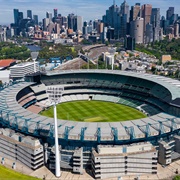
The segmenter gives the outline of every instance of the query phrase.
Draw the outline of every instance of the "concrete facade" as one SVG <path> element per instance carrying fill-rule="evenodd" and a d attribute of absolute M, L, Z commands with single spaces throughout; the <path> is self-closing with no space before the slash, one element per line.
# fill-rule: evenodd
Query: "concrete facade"
<path fill-rule="evenodd" d="M 35 170 L 44 165 L 44 157 L 43 146 L 41 145 L 39 140 L 32 137 L 26 136 L 21 135 L 23 134 L 16 133 L 13 131 L 9 129 L 0 129 L 0 154 L 2 157 L 11 159 L 21 163 L 34 170 Z"/>
<path fill-rule="evenodd" d="M 157 156 L 158 154 L 156 149 L 149 143 L 143 143 L 141 144 L 134 144 L 126 146 L 127 145 L 121 146 L 98 146 L 97 149 L 92 151 L 92 171 L 95 178 L 101 178 L 99 179 L 109 178 L 127 175 L 136 175 L 148 173 L 151 174 L 156 174 L 157 172 Z"/>
<path fill-rule="evenodd" d="M 143 23 L 144 25 L 144 19 L 139 17 L 137 19 L 131 22 L 131 35 L 134 39 L 135 37 L 135 42 L 138 44 L 142 44 L 144 41 L 144 28 Z"/>
<path fill-rule="evenodd" d="M 163 165 L 169 165 L 172 161 L 171 156 L 175 143 L 175 141 L 173 140 L 169 142 L 161 141 L 159 143 L 159 149 L 158 162 Z"/>

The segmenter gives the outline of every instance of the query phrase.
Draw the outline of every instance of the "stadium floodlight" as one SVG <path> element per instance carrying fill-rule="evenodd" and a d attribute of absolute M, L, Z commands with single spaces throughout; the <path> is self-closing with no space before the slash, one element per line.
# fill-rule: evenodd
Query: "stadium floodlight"
<path fill-rule="evenodd" d="M 51 103 L 52 105 L 53 103 L 54 109 L 54 129 L 55 145 L 55 173 L 56 177 L 60 177 L 61 176 L 60 163 L 59 146 L 58 140 L 58 136 L 57 119 L 57 112 L 56 105 L 60 103 L 61 102 L 61 98 L 64 90 L 64 87 L 60 86 L 49 86 L 46 91 L 49 99 Z"/>
<path fill-rule="evenodd" d="M 31 52 L 31 57 L 34 62 L 34 71 L 36 74 L 36 63 L 35 63 L 39 54 L 39 52 Z"/>

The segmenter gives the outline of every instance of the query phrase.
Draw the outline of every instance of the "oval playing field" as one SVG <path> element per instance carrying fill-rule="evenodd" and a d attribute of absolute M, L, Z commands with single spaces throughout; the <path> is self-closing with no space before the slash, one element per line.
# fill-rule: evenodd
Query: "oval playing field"
<path fill-rule="evenodd" d="M 134 119 L 138 119 L 146 117 L 146 115 L 139 111 L 133 108 L 123 105 L 115 103 L 98 101 L 71 101 L 73 102 L 68 102 L 60 104 L 57 107 L 58 119 L 70 120 L 74 121 L 89 122 L 110 122 L 125 121 Z M 42 115 L 50 117 L 53 117 L 53 111 L 52 106 L 49 110 L 45 111 L 42 112 Z"/>

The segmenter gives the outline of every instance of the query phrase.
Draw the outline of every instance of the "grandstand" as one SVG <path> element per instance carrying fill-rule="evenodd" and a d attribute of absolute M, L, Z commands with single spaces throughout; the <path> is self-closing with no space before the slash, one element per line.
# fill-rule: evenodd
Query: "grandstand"
<path fill-rule="evenodd" d="M 61 101 L 63 102 L 83 100 L 95 100 L 111 102 L 126 105 L 139 110 L 148 115 L 146 118 L 129 121 L 119 122 L 109 122 L 105 123 L 97 122 L 92 123 L 88 122 L 78 122 L 68 121 L 61 119 L 58 122 L 58 131 L 59 143 L 61 146 L 61 154 L 62 167 L 66 169 L 73 167 L 71 152 L 77 150 L 77 148 L 82 148 L 84 154 L 82 159 L 84 168 L 88 167 L 91 163 L 87 160 L 91 157 L 92 148 L 95 148 L 99 145 L 117 145 L 130 144 L 136 142 L 150 141 L 156 145 L 159 139 L 171 137 L 179 132 L 180 126 L 180 82 L 176 80 L 149 74 L 144 74 L 129 72 L 101 70 L 82 70 L 78 71 L 50 72 L 46 74 L 41 74 L 40 82 L 32 82 L 31 76 L 26 76 L 26 82 L 13 83 L 9 85 L 5 85 L 0 92 L 0 123 L 4 126 L 27 135 L 34 136 L 45 139 L 49 146 L 53 146 L 53 119 L 39 115 L 38 113 L 51 106 L 46 93 L 46 87 L 51 85 L 64 87 L 64 92 Z M 69 159 L 67 160 L 67 155 Z"/>

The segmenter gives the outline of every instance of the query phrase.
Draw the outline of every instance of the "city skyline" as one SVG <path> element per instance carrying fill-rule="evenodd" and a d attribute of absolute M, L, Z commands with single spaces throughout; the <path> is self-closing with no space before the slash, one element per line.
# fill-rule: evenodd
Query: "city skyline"
<path fill-rule="evenodd" d="M 89 4 L 88 1 L 78 0 L 68 0 L 70 1 L 61 0 L 61 3 L 56 0 L 49 1 L 45 0 L 39 0 L 38 2 L 33 0 L 10 0 L 6 1 L 4 0 L 0 0 L 1 4 L 0 19 L 0 24 L 6 24 L 6 25 L 11 23 L 14 22 L 13 15 L 13 9 L 18 9 L 24 13 L 24 17 L 28 16 L 27 15 L 27 10 L 30 9 L 34 15 L 38 15 L 39 17 L 40 22 L 45 16 L 46 11 L 52 12 L 53 14 L 53 9 L 57 7 L 59 13 L 66 16 L 67 15 L 71 13 L 73 13 L 83 17 L 83 20 L 97 19 L 101 19 L 102 17 L 105 13 L 107 8 L 113 4 L 113 0 L 105 0 L 98 2 L 94 0 L 92 0 Z M 180 6 L 176 0 L 159 0 L 158 2 L 155 0 L 153 0 L 149 3 L 155 8 L 160 8 L 161 12 L 161 15 L 166 15 L 166 11 L 170 6 L 175 7 L 175 13 L 179 13 L 180 11 Z M 147 4 L 150 2 L 147 0 L 126 0 L 129 5 L 130 6 L 136 5 L 134 4 L 136 3 Z M 118 6 L 125 0 L 117 0 L 115 1 Z M 46 4 L 44 9 L 40 9 L 42 8 L 42 3 Z M 76 4 L 73 7 L 72 4 Z"/>

